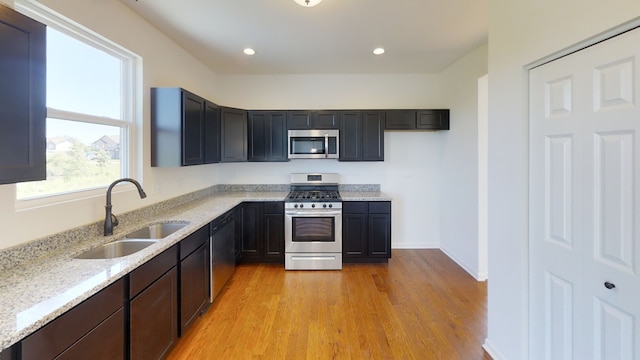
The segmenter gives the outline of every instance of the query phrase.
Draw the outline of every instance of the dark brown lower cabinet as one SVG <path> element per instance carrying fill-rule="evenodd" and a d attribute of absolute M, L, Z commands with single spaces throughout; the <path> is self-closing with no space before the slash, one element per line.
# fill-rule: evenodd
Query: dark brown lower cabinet
<path fill-rule="evenodd" d="M 348 263 L 371 262 L 387 262 L 391 255 L 391 203 L 387 201 L 374 201 L 370 202 L 362 201 L 345 201 L 343 204 L 343 262 Z"/>
<path fill-rule="evenodd" d="M 240 246 L 241 252 L 241 259 L 243 262 L 258 263 L 284 263 L 284 202 L 247 202 L 240 205 L 235 211 L 237 244 L 236 247 Z"/>
<path fill-rule="evenodd" d="M 160 254 L 130 273 L 130 290 L 129 319 L 130 341 L 129 352 L 131 360 L 161 359 L 165 357 L 178 339 L 178 299 L 179 287 L 178 282 L 177 259 L 178 250 L 176 245 Z"/>
<path fill-rule="evenodd" d="M 209 302 L 210 280 L 209 272 L 210 266 L 209 229 L 207 225 L 204 228 L 192 234 L 187 238 L 181 242 L 180 283 L 180 335 L 182 336 L 191 325 L 204 311 Z M 190 241 L 200 245 L 195 251 L 188 254 L 183 254 L 183 245 L 185 241 Z"/>
<path fill-rule="evenodd" d="M 130 359 L 163 359 L 172 347 L 177 342 L 178 334 L 177 303 L 178 287 L 177 269 L 174 267 L 153 283 L 130 302 Z"/>
<path fill-rule="evenodd" d="M 36 359 L 102 359 L 125 359 L 125 313 L 124 309 L 125 299 L 125 281 L 121 279 L 83 302 L 21 341 L 21 359 L 27 360 Z"/>

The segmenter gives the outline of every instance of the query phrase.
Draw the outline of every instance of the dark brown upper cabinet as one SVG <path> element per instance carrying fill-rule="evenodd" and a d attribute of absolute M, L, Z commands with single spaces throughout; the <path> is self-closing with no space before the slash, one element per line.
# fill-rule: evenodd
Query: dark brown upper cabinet
<path fill-rule="evenodd" d="M 220 112 L 218 106 L 182 88 L 151 88 L 151 166 L 165 167 L 186 166 L 220 162 Z"/>
<path fill-rule="evenodd" d="M 304 110 L 293 110 L 291 111 L 287 111 L 287 129 L 293 130 L 302 129 L 339 129 L 340 125 L 339 118 L 339 112 L 330 110 L 320 110 L 316 111 Z"/>
<path fill-rule="evenodd" d="M 384 126 L 385 112 L 378 110 L 370 110 L 358 111 L 354 110 L 352 111 L 343 111 L 339 113 L 340 117 L 340 161 L 384 161 Z"/>
<path fill-rule="evenodd" d="M 268 162 L 284 161 L 288 161 L 287 150 L 286 111 L 249 111 L 248 116 L 248 161 L 252 162 L 270 161 Z"/>
<path fill-rule="evenodd" d="M 385 130 L 449 130 L 449 109 L 441 109 L 407 110 L 386 110 Z"/>
<path fill-rule="evenodd" d="M 0 5 L 0 184 L 14 183 L 28 181 L 42 180 L 46 178 L 46 26 L 3 5 Z"/>
<path fill-rule="evenodd" d="M 243 162 L 247 161 L 248 146 L 247 141 L 247 111 L 240 109 L 226 107 L 222 107 L 220 112 L 221 116 L 221 162 Z"/>
<path fill-rule="evenodd" d="M 416 129 L 437 130 L 450 130 L 450 113 L 449 109 L 439 109 L 437 110 L 418 110 L 416 117 Z"/>

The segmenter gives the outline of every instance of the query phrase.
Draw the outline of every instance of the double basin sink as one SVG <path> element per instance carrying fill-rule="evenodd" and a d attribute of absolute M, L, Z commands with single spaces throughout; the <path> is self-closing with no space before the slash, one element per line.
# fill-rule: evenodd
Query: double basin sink
<path fill-rule="evenodd" d="M 133 254 L 151 245 L 188 225 L 188 223 L 183 222 L 181 223 L 158 223 L 149 225 L 126 235 L 121 239 L 113 241 L 86 251 L 75 257 L 78 259 L 106 259 L 122 257 Z"/>

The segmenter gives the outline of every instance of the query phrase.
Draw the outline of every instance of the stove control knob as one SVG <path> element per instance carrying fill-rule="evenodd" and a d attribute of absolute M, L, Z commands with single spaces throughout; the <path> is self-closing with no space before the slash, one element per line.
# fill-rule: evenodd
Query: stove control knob
<path fill-rule="evenodd" d="M 326 208 L 327 206 L 327 204 L 323 204 L 323 208 Z"/>
<path fill-rule="evenodd" d="M 312 204 L 311 207 L 314 208 L 315 208 L 315 204 Z"/>
<path fill-rule="evenodd" d="M 329 208 L 332 208 L 332 204 L 329 204 Z"/>
<path fill-rule="evenodd" d="M 304 204 L 300 204 L 299 207 L 302 208 L 304 207 Z"/>
<path fill-rule="evenodd" d="M 294 208 L 298 208 L 298 204 L 294 204 Z"/>

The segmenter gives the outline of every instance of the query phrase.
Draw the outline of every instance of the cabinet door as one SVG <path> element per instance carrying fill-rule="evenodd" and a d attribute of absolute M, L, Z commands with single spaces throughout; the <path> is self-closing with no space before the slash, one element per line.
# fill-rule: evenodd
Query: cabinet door
<path fill-rule="evenodd" d="M 312 111 L 287 111 L 287 129 L 293 130 L 296 129 L 311 129 L 312 127 L 311 119 L 312 119 Z"/>
<path fill-rule="evenodd" d="M 247 118 L 245 110 L 222 107 L 221 110 L 221 162 L 242 162 L 247 160 Z"/>
<path fill-rule="evenodd" d="M 343 257 L 347 258 L 354 257 L 361 257 L 367 254 L 367 242 L 366 231 L 367 227 L 366 214 L 343 214 Z"/>
<path fill-rule="evenodd" d="M 201 314 L 208 304 L 210 283 L 209 270 L 210 257 L 208 244 L 204 244 L 180 262 L 180 299 L 181 327 L 180 336 L 184 335 L 186 331 Z"/>
<path fill-rule="evenodd" d="M 385 115 L 384 111 L 363 111 L 363 152 L 362 161 L 384 161 L 384 131 Z"/>
<path fill-rule="evenodd" d="M 340 120 L 338 111 L 314 111 L 312 114 L 312 121 L 311 128 L 316 129 L 339 129 L 340 125 Z"/>
<path fill-rule="evenodd" d="M 204 163 L 210 164 L 211 163 L 216 163 L 220 162 L 221 155 L 220 136 L 220 110 L 218 106 L 212 102 L 206 101 L 205 103 L 204 126 Z"/>
<path fill-rule="evenodd" d="M 416 110 L 387 110 L 385 113 L 385 129 L 390 130 L 411 130 L 416 128 Z"/>
<path fill-rule="evenodd" d="M 450 126 L 449 120 L 449 116 L 450 111 L 447 109 L 440 109 L 438 110 L 419 110 L 417 113 L 417 129 L 438 130 L 449 130 Z"/>
<path fill-rule="evenodd" d="M 362 148 L 363 144 L 362 137 L 363 131 L 361 113 L 360 111 L 354 111 L 352 112 L 341 112 L 340 117 L 341 117 L 340 122 L 341 123 L 339 136 L 340 144 L 340 150 L 339 161 L 362 161 Z"/>
<path fill-rule="evenodd" d="M 130 359 L 134 360 L 143 359 L 159 359 L 165 357 L 177 340 L 178 334 L 178 322 L 177 318 L 178 304 L 178 287 L 177 268 L 173 267 L 143 291 L 130 302 Z"/>
<path fill-rule="evenodd" d="M 243 260 L 254 261 L 262 256 L 263 250 L 262 215 L 262 203 L 256 202 L 249 202 L 243 204 L 240 211 L 239 216 L 240 227 L 238 229 L 240 238 L 242 255 Z"/>
<path fill-rule="evenodd" d="M 44 25 L 5 6 L 0 5 L 0 46 L 2 50 L 0 60 L 0 184 L 5 184 L 26 181 L 42 180 L 46 178 L 46 104 L 45 100 L 46 96 L 46 29 Z"/>
<path fill-rule="evenodd" d="M 269 112 L 249 112 L 248 119 L 248 161 L 268 161 L 268 150 L 269 146 L 268 142 L 269 136 Z"/>
<path fill-rule="evenodd" d="M 391 221 L 390 214 L 370 214 L 368 216 L 368 232 L 369 244 L 368 255 L 373 256 L 390 257 L 391 235 Z"/>
<path fill-rule="evenodd" d="M 367 213 L 368 207 L 367 202 L 357 201 L 359 202 L 343 202 L 342 228 L 343 242 L 343 259 L 358 258 L 364 257 L 367 253 Z"/>
<path fill-rule="evenodd" d="M 182 100 L 183 105 L 182 126 L 182 165 L 195 165 L 204 163 L 204 124 L 205 100 L 187 91 L 183 91 Z"/>
<path fill-rule="evenodd" d="M 286 125 L 287 124 L 286 117 L 286 112 L 272 112 L 270 115 L 270 123 L 269 142 L 268 161 L 288 161 L 288 143 L 287 145 L 288 137 Z"/>
<path fill-rule="evenodd" d="M 369 246 L 368 251 L 369 256 L 388 258 L 391 257 L 391 202 L 385 201 L 373 201 L 368 203 L 368 242 Z"/>
<path fill-rule="evenodd" d="M 284 262 L 284 202 L 264 202 L 264 256 L 266 261 Z"/>

